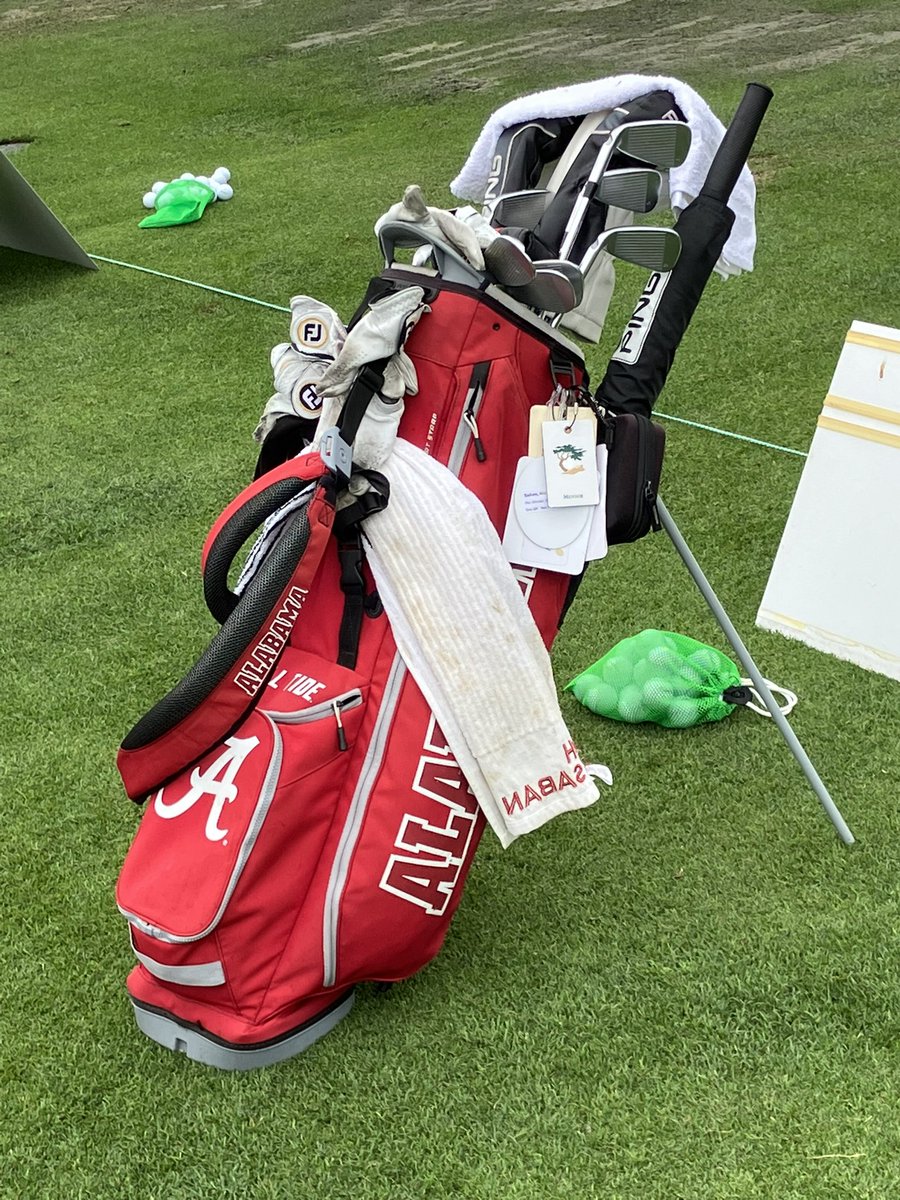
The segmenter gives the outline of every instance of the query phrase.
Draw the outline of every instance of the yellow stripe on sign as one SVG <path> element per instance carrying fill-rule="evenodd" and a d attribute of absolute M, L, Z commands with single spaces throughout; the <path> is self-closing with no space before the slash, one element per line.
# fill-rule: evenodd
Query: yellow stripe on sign
<path fill-rule="evenodd" d="M 852 400 L 832 394 L 827 394 L 825 401 L 825 406 L 859 415 L 891 424 L 900 425 L 900 413 L 878 406 Z"/>
<path fill-rule="evenodd" d="M 821 414 L 817 421 L 817 426 L 836 432 L 888 446 L 900 448 L 900 436 L 842 421 Z"/>
<path fill-rule="evenodd" d="M 845 342 L 896 353 L 900 353 L 900 332 L 897 339 L 892 339 L 850 330 L 846 335 Z"/>

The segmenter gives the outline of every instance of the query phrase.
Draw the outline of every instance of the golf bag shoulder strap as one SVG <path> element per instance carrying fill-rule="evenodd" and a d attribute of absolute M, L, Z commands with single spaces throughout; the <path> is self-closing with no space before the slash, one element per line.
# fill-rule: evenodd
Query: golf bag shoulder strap
<path fill-rule="evenodd" d="M 222 740 L 251 707 L 260 688 L 267 682 L 299 616 L 319 568 L 333 526 L 335 510 L 335 484 L 318 455 L 309 451 L 251 484 L 228 506 L 214 526 L 204 549 L 204 575 L 208 601 L 224 619 L 220 630 L 186 676 L 133 727 L 121 744 L 116 761 L 128 796 L 139 802 Z M 308 496 L 238 600 L 223 582 L 236 552 L 248 534 L 285 502 L 306 492 Z"/>

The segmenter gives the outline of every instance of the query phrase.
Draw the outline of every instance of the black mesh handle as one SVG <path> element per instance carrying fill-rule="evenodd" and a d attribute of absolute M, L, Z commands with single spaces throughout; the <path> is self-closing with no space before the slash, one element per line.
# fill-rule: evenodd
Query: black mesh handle
<path fill-rule="evenodd" d="M 219 532 L 209 549 L 203 573 L 204 598 L 211 614 L 222 625 L 237 606 L 239 598 L 228 586 L 228 575 L 236 555 L 247 540 L 267 518 L 306 488 L 314 489 L 316 480 L 288 477 L 275 482 L 255 495 L 237 510 Z"/>
<path fill-rule="evenodd" d="M 280 595 L 288 585 L 309 541 L 310 529 L 308 521 L 299 521 L 292 526 L 267 559 L 211 642 L 185 676 L 133 726 L 122 742 L 122 749 L 128 751 L 141 749 L 167 733 L 203 703 L 242 659 L 259 634 Z M 246 708 L 252 704 L 253 696 L 247 695 Z M 215 733 L 224 736 L 228 729 Z"/>
<path fill-rule="evenodd" d="M 768 86 L 757 83 L 749 83 L 711 164 L 700 194 L 721 202 L 727 203 L 747 158 L 773 94 Z"/>

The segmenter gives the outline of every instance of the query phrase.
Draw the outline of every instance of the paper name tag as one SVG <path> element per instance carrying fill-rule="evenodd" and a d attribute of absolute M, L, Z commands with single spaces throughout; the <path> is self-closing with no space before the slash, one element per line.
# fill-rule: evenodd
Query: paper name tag
<path fill-rule="evenodd" d="M 551 508 L 559 508 L 597 505 L 599 501 L 599 488 L 596 453 L 596 425 L 586 420 L 576 419 L 572 421 L 544 421 L 541 430 L 548 502 Z"/>
<path fill-rule="evenodd" d="M 585 562 L 594 511 L 592 507 L 551 509 L 548 503 L 543 458 L 521 457 L 518 463 L 515 482 L 502 542 L 504 553 L 511 563 L 524 566 L 532 566 L 575 575 L 581 570 Z"/>
<path fill-rule="evenodd" d="M 546 404 L 531 407 L 529 415 L 529 426 L 528 455 L 534 457 L 543 455 L 543 450 L 541 428 L 544 423 L 556 419 L 560 414 L 559 408 Z M 597 417 L 592 408 L 582 406 L 577 408 L 573 418 L 593 422 L 594 440 L 596 444 L 596 429 Z"/>

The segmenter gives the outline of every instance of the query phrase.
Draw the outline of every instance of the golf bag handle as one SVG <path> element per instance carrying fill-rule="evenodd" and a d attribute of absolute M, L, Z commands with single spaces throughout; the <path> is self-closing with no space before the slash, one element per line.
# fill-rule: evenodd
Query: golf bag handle
<path fill-rule="evenodd" d="M 210 612 L 220 624 L 224 624 L 238 605 L 239 598 L 228 586 L 228 575 L 237 554 L 247 540 L 269 516 L 306 489 L 312 494 L 316 483 L 326 472 L 318 457 L 303 456 L 288 460 L 249 485 L 229 504 L 214 524 L 204 543 L 201 557 L 204 597 Z"/>
<path fill-rule="evenodd" d="M 315 486 L 315 493 L 298 520 L 292 521 L 250 582 L 229 617 L 187 674 L 132 728 L 120 746 L 117 763 L 127 794 L 138 803 L 224 738 L 253 705 L 256 694 L 265 685 L 293 629 L 329 541 L 334 518 L 334 486 L 326 473 Z M 310 455 L 309 469 L 322 462 L 317 455 Z"/>
<path fill-rule="evenodd" d="M 485 274 L 474 266 L 448 243 L 425 230 L 417 223 L 381 218 L 376 225 L 376 232 L 385 262 L 385 267 L 389 268 L 394 263 L 396 248 L 416 248 L 427 245 L 432 247 L 438 272 L 445 280 L 477 288 L 483 287 L 487 282 Z"/>
<path fill-rule="evenodd" d="M 714 157 L 699 195 L 724 203 L 727 202 L 742 170 L 773 94 L 768 86 L 757 83 L 749 83 Z"/>

